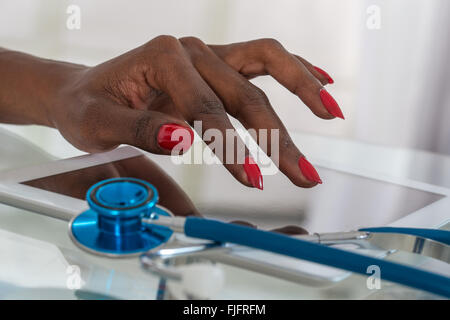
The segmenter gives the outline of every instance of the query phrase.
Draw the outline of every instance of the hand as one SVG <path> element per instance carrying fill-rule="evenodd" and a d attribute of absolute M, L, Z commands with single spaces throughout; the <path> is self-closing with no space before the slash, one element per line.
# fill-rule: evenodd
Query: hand
<path fill-rule="evenodd" d="M 287 235 L 292 235 L 290 236 L 299 235 L 308 235 L 309 233 L 307 230 L 301 227 L 294 225 L 288 225 L 286 226 L 280 227 L 270 230 L 270 231 Z M 248 227 L 257 229 L 258 227 L 255 225 L 246 221 L 238 220 L 234 220 L 236 221 L 231 221 L 230 223 L 241 225 Z"/>
<path fill-rule="evenodd" d="M 172 149 L 179 141 L 172 136 L 175 131 L 182 134 L 182 149 L 186 150 L 192 142 L 192 132 L 189 126 L 196 120 L 202 121 L 202 133 L 211 128 L 220 130 L 225 141 L 222 149 L 215 148 L 214 152 L 233 176 L 245 185 L 262 189 L 263 183 L 259 168 L 250 158 L 246 158 L 244 163 L 236 161 L 225 163 L 224 154 L 232 148 L 238 148 L 232 139 L 227 139 L 226 129 L 233 130 L 228 114 L 237 119 L 248 129 L 265 130 L 279 129 L 279 169 L 295 184 L 302 187 L 311 187 L 321 182 L 319 175 L 291 140 L 286 129 L 274 111 L 263 91 L 247 80 L 262 75 L 270 75 L 302 100 L 317 117 L 328 119 L 343 116 L 337 104 L 322 86 L 333 81 L 324 71 L 315 67 L 302 58 L 286 51 L 280 43 L 271 39 L 264 39 L 227 45 L 206 45 L 200 40 L 192 37 L 177 39 L 170 36 L 159 36 L 144 45 L 95 67 L 69 67 L 59 66 L 57 71 L 42 70 L 41 74 L 51 74 L 48 87 L 54 82 L 57 89 L 53 99 L 48 100 L 46 113 L 49 125 L 58 128 L 65 138 L 79 149 L 90 152 L 105 151 L 122 144 L 129 144 L 157 154 L 170 154 Z M 267 154 L 271 156 L 273 147 L 268 140 L 267 146 L 261 146 Z M 52 70 L 52 66 L 45 65 L 48 70 Z M 256 141 L 261 142 L 259 134 Z"/>

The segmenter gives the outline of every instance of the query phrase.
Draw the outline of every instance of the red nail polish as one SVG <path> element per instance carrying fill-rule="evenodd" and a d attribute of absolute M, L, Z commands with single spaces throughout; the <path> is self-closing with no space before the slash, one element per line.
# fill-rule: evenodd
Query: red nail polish
<path fill-rule="evenodd" d="M 260 170 L 258 166 L 252 157 L 249 156 L 245 158 L 245 160 L 243 166 L 249 180 L 252 184 L 255 187 L 261 190 L 263 190 L 263 179 Z"/>
<path fill-rule="evenodd" d="M 157 141 L 160 147 L 168 150 L 172 150 L 177 145 L 185 151 L 191 146 L 194 138 L 194 134 L 191 128 L 184 127 L 177 124 L 163 124 L 160 129 L 157 136 Z M 179 131 L 175 133 L 178 129 Z"/>
<path fill-rule="evenodd" d="M 319 175 L 316 170 L 308 160 L 303 156 L 299 159 L 298 165 L 303 175 L 307 180 L 321 184 L 322 184 L 322 181 Z"/>
<path fill-rule="evenodd" d="M 328 73 L 322 69 L 318 67 L 314 66 L 314 69 L 321 74 L 326 77 L 327 81 L 329 84 L 333 84 L 334 82 L 334 81 Z"/>
<path fill-rule="evenodd" d="M 320 97 L 323 104 L 330 114 L 331 114 L 336 117 L 343 119 L 345 119 L 343 114 L 339 106 L 332 96 L 324 89 L 322 88 L 320 91 Z"/>

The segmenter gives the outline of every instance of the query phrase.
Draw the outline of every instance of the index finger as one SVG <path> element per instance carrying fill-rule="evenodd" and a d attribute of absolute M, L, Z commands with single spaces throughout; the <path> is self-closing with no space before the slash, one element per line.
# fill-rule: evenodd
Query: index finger
<path fill-rule="evenodd" d="M 324 89 L 322 84 L 308 69 L 300 60 L 286 50 L 278 41 L 271 39 L 262 39 L 242 43 L 238 43 L 227 46 L 210 46 L 225 62 L 244 75 L 269 74 L 290 91 L 298 96 L 310 109 L 317 116 L 324 119 L 331 119 L 337 117 L 344 119 L 343 114 L 339 106 L 332 96 Z"/>
<path fill-rule="evenodd" d="M 177 109 L 186 121 L 192 125 L 196 120 L 201 121 L 201 126 L 194 126 L 203 139 L 231 174 L 244 185 L 261 189 L 263 188 L 262 176 L 258 167 L 252 160 L 244 143 L 234 129 L 221 101 L 197 71 L 178 40 L 173 39 L 172 50 L 174 54 L 154 67 L 153 72 L 147 72 L 146 76 L 149 83 L 155 83 L 157 87 L 169 95 Z"/>

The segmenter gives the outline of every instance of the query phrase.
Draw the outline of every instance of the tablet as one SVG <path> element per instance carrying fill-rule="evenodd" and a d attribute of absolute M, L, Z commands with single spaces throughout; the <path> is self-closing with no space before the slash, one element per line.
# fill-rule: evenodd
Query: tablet
<path fill-rule="evenodd" d="M 128 146 L 108 152 L 49 162 L 44 164 L 0 173 L 0 202 L 59 219 L 68 221 L 88 208 L 85 198 L 86 192 L 90 186 L 104 179 L 123 176 L 143 179 L 155 185 L 160 195 L 159 203 L 167 208 L 176 215 L 200 215 L 227 221 L 240 220 L 264 229 L 277 228 L 292 225 L 305 229 L 311 233 L 355 230 L 361 227 L 388 225 L 437 228 L 445 224 L 449 217 L 450 207 L 450 190 L 412 181 L 391 178 L 343 167 L 335 168 L 315 162 L 324 183 L 310 189 L 297 188 L 281 173 L 264 176 L 264 190 L 249 188 L 238 183 L 222 165 L 207 165 L 175 164 L 170 157 L 149 154 Z M 291 281 L 293 273 L 297 274 L 299 282 L 318 287 L 327 286 L 351 276 L 350 272 L 319 265 L 311 262 L 281 256 L 258 250 L 245 249 L 233 254 L 238 259 L 245 259 L 254 265 L 270 267 L 267 274 Z M 222 263 L 234 265 L 231 261 L 218 259 Z M 381 255 L 385 253 L 376 251 L 370 254 Z M 287 270 L 286 276 L 281 270 Z"/>
<path fill-rule="evenodd" d="M 350 231 L 360 228 L 385 225 L 438 227 L 448 221 L 450 209 L 448 189 L 405 180 L 401 180 L 358 172 L 350 169 L 317 166 L 324 183 L 310 189 L 297 188 L 281 173 L 264 176 L 264 191 L 243 186 L 233 178 L 222 165 L 175 164 L 169 157 L 148 154 L 132 147 L 126 146 L 108 152 L 49 162 L 41 165 L 0 173 L 0 202 L 57 218 L 67 220 L 87 209 L 85 194 L 88 188 L 95 183 L 104 179 L 121 176 L 140 178 L 156 185 L 160 192 L 161 202 L 177 215 L 198 214 L 227 221 L 242 220 L 267 229 L 289 225 L 301 226 L 310 232 Z"/>

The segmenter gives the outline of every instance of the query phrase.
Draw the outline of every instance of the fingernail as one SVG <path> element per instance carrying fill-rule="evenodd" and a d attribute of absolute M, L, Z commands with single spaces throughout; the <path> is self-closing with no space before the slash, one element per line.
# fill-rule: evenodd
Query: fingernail
<path fill-rule="evenodd" d="M 255 187 L 261 190 L 263 190 L 263 179 L 260 170 L 258 166 L 252 157 L 249 156 L 245 158 L 245 160 L 243 166 L 249 180 L 252 184 Z"/>
<path fill-rule="evenodd" d="M 334 81 L 328 73 L 322 69 L 318 67 L 314 66 L 314 69 L 321 74 L 326 77 L 327 81 L 329 84 L 333 84 L 334 82 Z"/>
<path fill-rule="evenodd" d="M 308 160 L 303 156 L 299 159 L 298 165 L 303 175 L 307 180 L 321 184 L 322 184 L 322 181 L 319 175 L 316 170 Z"/>
<path fill-rule="evenodd" d="M 172 150 L 177 145 L 185 151 L 191 146 L 194 138 L 194 134 L 191 128 L 184 127 L 177 124 L 163 124 L 158 132 L 157 141 L 160 147 L 168 150 Z M 181 130 L 179 131 L 174 134 L 175 130 Z"/>
<path fill-rule="evenodd" d="M 343 119 L 345 119 L 343 114 L 339 106 L 332 96 L 323 88 L 320 91 L 320 97 L 323 104 L 330 114 L 331 114 L 336 117 Z"/>

